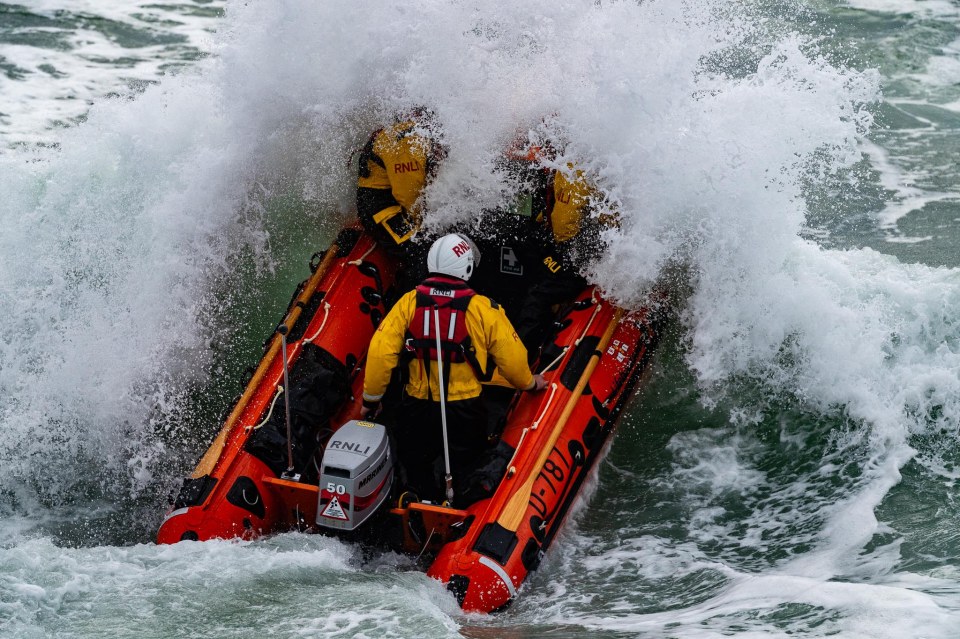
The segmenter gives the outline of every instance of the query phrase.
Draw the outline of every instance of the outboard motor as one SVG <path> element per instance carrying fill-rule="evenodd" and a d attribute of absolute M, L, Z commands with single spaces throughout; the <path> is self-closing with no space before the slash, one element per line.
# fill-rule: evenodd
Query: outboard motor
<path fill-rule="evenodd" d="M 382 425 L 367 421 L 351 420 L 339 428 L 327 442 L 322 461 L 317 522 L 321 526 L 346 531 L 354 530 L 370 517 L 387 498 L 391 489 L 393 477 L 393 464 L 386 428 Z"/>

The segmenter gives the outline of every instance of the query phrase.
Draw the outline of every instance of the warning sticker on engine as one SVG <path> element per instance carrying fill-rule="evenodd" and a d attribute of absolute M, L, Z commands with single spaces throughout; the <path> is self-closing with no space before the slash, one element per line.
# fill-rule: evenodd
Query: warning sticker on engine
<path fill-rule="evenodd" d="M 348 518 L 345 512 L 342 508 L 336 496 L 334 496 L 320 515 L 330 518 L 347 521 Z"/>

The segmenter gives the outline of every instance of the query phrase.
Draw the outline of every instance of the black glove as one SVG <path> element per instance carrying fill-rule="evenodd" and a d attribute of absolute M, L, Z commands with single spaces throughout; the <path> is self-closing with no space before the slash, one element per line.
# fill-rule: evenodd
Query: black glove
<path fill-rule="evenodd" d="M 381 407 L 380 401 L 372 401 L 363 399 L 360 414 L 361 419 L 374 419 L 379 414 Z"/>

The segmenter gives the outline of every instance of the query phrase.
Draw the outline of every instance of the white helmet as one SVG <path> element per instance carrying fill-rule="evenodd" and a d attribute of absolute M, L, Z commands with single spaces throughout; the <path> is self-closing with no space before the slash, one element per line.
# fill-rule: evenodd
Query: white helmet
<path fill-rule="evenodd" d="M 435 241 L 428 252 L 427 265 L 429 272 L 447 275 L 464 280 L 469 280 L 475 268 L 479 265 L 480 253 L 473 241 L 465 235 L 454 233 L 443 236 Z"/>

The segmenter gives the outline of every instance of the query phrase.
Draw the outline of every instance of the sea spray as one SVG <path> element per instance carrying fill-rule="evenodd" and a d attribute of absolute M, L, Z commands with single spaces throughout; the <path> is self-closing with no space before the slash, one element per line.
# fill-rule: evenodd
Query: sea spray
<path fill-rule="evenodd" d="M 642 396 L 611 454 L 617 467 L 601 467 L 594 528 L 582 527 L 584 563 L 548 575 L 555 602 L 525 593 L 532 605 L 518 612 L 523 623 L 576 623 L 593 628 L 679 628 L 686 637 L 743 626 L 810 633 L 831 603 L 814 593 L 826 584 L 838 602 L 830 631 L 869 626 L 875 592 L 949 628 L 942 611 L 912 589 L 933 588 L 925 576 L 896 573 L 898 546 L 878 514 L 918 448 L 930 473 L 951 477 L 949 434 L 957 408 L 956 271 L 908 265 L 870 250 L 829 251 L 810 239 L 804 184 L 856 163 L 878 91 L 877 74 L 851 70 L 821 57 L 813 38 L 768 30 L 762 21 L 729 19 L 728 3 L 511 3 L 501 0 L 476 7 L 449 1 L 361 8 L 348 3 L 230 3 L 212 58 L 132 99 L 99 103 L 84 123 L 59 135 L 60 150 L 6 155 L 0 172 L 2 248 L 0 321 L 0 471 L 4 492 L 4 527 L 18 536 L 46 519 L 120 520 L 106 540 L 102 528 L 54 536 L 61 544 L 147 541 L 164 505 L 161 497 L 191 467 L 218 426 L 215 408 L 192 430 L 176 423 L 198 396 L 222 393 L 224 363 L 256 361 L 260 341 L 283 309 L 265 283 L 289 292 L 301 274 L 274 279 L 286 250 L 279 220 L 324 244 L 350 212 L 354 152 L 374 128 L 409 106 L 427 105 L 437 113 L 449 155 L 427 195 L 429 233 L 455 222 L 482 220 L 485 209 L 503 205 L 512 185 L 497 163 L 517 134 L 541 128 L 568 141 L 562 157 L 580 165 L 620 213 L 621 227 L 609 232 L 610 254 L 592 267 L 591 278 L 624 303 L 635 303 L 668 263 L 680 259 L 689 275 L 682 327 L 669 361 L 683 372 L 668 380 L 704 403 L 692 428 L 682 413 L 665 427 L 658 466 L 638 467 L 646 440 L 630 431 L 669 414 L 670 402 Z M 372 616 L 398 596 L 396 587 L 359 571 L 346 575 Z M 642 569 L 608 581 L 587 579 L 621 545 Z M 175 559 L 161 579 L 174 598 L 190 596 L 196 584 L 180 577 Z M 86 619 L 85 604 L 117 620 L 126 614 L 63 598 L 58 615 Z M 265 332 L 230 343 L 252 316 L 263 322 Z M 46 629 L 37 611 L 25 613 L 24 628 Z M 756 573 L 766 576 L 763 598 L 749 584 Z M 80 575 L 101 558 L 79 555 Z M 26 555 L 56 552 L 24 544 Z M 238 573 L 244 556 L 226 561 Z M 136 608 L 155 608 L 147 595 Z M 610 496 L 609 481 L 625 492 Z"/>
<path fill-rule="evenodd" d="M 222 318 L 211 287 L 248 247 L 269 263 L 270 242 L 262 221 L 272 196 L 300 192 L 317 218 L 320 237 L 348 216 L 352 154 L 373 127 L 410 105 L 427 104 L 438 114 L 450 156 L 426 196 L 433 209 L 426 229 L 478 218 L 486 208 L 503 205 L 504 176 L 493 169 L 516 132 L 549 116 L 566 137 L 565 157 L 578 163 L 619 210 L 623 228 L 611 234 L 611 255 L 595 267 L 594 276 L 616 298 L 635 302 L 667 261 L 682 253 L 691 260 L 698 290 L 689 316 L 692 343 L 711 338 L 696 309 L 738 297 L 736 286 L 751 286 L 750 273 L 777 272 L 780 257 L 793 242 L 804 213 L 793 183 L 807 157 L 827 145 L 841 150 L 835 161 L 843 162 L 864 125 L 858 109 L 869 96 L 870 79 L 807 57 L 796 38 L 774 43 L 754 73 L 731 79 L 704 65 L 711 55 L 763 34 L 745 24 L 719 26 L 712 5 L 598 5 L 589 2 L 523 7 L 502 3 L 477 11 L 458 11 L 440 1 L 425 3 L 414 16 L 397 7 L 364 8 L 288 1 L 268 8 L 231 4 L 214 58 L 134 99 L 95 106 L 84 125 L 63 133 L 60 151 L 28 165 L 11 158 L 5 175 L 17 207 L 9 212 L 8 253 L 28 247 L 41 259 L 21 260 L 4 289 L 19 300 L 35 299 L 41 287 L 45 306 L 23 305 L 6 320 L 11 356 L 4 372 L 8 459 L 26 459 L 35 440 L 54 437 L 33 450 L 68 459 L 82 448 L 94 457 L 112 450 L 108 468 L 119 473 L 118 461 L 133 450 L 151 450 L 156 444 L 150 425 L 156 414 L 180 410 L 183 379 L 203 379 L 212 355 L 204 346 Z M 15 477 L 43 471 L 13 462 L 2 471 Z M 59 320 L 20 333 L 35 313 Z M 337 25 L 365 24 L 362 40 Z M 744 324 L 730 303 L 728 331 Z M 150 478 L 147 460 L 135 465 L 134 477 Z M 701 360 L 724 357 L 708 348 Z M 42 218 L 43 236 L 33 232 Z"/>

